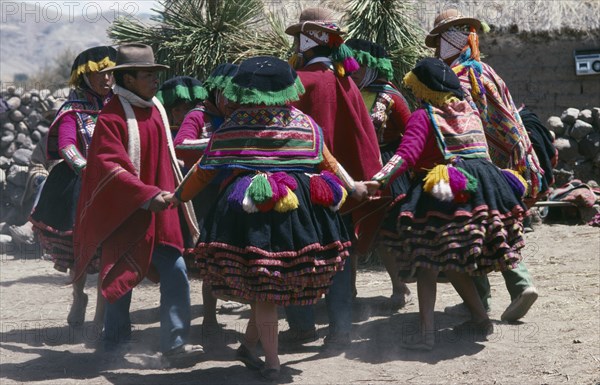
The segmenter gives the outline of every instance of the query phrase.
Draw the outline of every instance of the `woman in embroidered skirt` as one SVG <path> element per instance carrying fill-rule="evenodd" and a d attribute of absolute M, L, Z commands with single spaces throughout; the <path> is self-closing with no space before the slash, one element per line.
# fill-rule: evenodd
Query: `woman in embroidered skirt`
<path fill-rule="evenodd" d="M 70 85 L 74 87 L 67 100 L 60 109 L 49 130 L 47 137 L 47 156 L 49 160 L 62 160 L 50 173 L 43 187 L 39 200 L 31 215 L 30 220 L 46 254 L 52 257 L 56 269 L 63 272 L 72 270 L 76 256 L 73 252 L 73 227 L 77 202 L 81 186 L 81 172 L 86 166 L 87 151 L 91 142 L 98 114 L 111 97 L 113 80 L 111 73 L 98 73 L 103 69 L 115 66 L 116 50 L 108 46 L 99 46 L 85 50 L 76 57 L 71 70 Z M 88 300 L 88 296 L 84 292 L 86 275 L 73 282 L 73 302 L 67 320 L 70 325 L 77 326 L 83 323 Z M 99 326 L 103 323 L 104 305 L 102 296 L 98 295 L 94 323 Z M 88 273 L 97 273 L 99 267 L 97 261 L 88 268 Z"/>
<path fill-rule="evenodd" d="M 406 281 L 417 279 L 421 333 L 412 337 L 403 345 L 410 349 L 431 350 L 434 345 L 434 308 L 436 296 L 436 279 L 442 271 L 451 281 L 471 312 L 471 320 L 453 328 L 458 333 L 471 333 L 472 337 L 484 338 L 494 330 L 469 276 L 486 274 L 492 271 L 501 271 L 515 267 L 521 259 L 520 250 L 524 245 L 521 220 L 526 210 L 521 199 L 527 187 L 523 178 L 508 170 L 502 170 L 491 163 L 481 121 L 477 112 L 464 99 L 459 80 L 451 69 L 439 59 L 429 58 L 420 61 L 404 79 L 405 84 L 422 103 L 422 107 L 412 114 L 401 144 L 393 157 L 367 185 L 371 195 L 411 168 L 414 174 L 411 186 L 405 195 L 398 196 L 384 224 L 383 234 L 386 246 L 398 251 L 398 266 L 401 278 Z"/>
<path fill-rule="evenodd" d="M 277 306 L 314 304 L 326 291 L 334 274 L 342 268 L 350 246 L 349 235 L 337 212 L 350 190 L 357 199 L 366 195 L 365 185 L 352 180 L 324 146 L 321 128 L 308 116 L 286 104 L 297 99 L 304 89 L 296 73 L 287 63 L 275 58 L 266 56 L 248 59 L 241 64 L 237 73 L 225 90 L 225 97 L 241 105 L 213 135 L 202 158 L 175 192 L 173 202 L 188 201 L 214 178 L 226 176 L 217 200 L 205 219 L 197 248 L 198 262 L 205 280 L 209 281 L 216 296 L 251 302 L 252 311 L 243 342 L 236 355 L 251 369 L 258 369 L 265 378 L 274 379 L 279 375 L 277 320 Z M 265 364 L 254 353 L 259 339 L 265 353 Z"/>
<path fill-rule="evenodd" d="M 395 153 L 404 133 L 406 125 L 411 114 L 407 101 L 394 84 L 390 82 L 393 78 L 393 67 L 386 51 L 381 45 L 367 40 L 354 38 L 346 41 L 346 45 L 352 49 L 354 57 L 360 65 L 360 69 L 350 75 L 361 90 L 362 97 L 371 117 L 378 139 L 381 157 L 383 164 L 387 163 Z M 380 257 L 390 277 L 393 290 L 390 298 L 392 307 L 397 308 L 403 308 L 411 299 L 411 293 L 406 284 L 400 281 L 396 270 L 395 253 L 389 253 L 386 248 L 378 247 L 376 252 Z M 404 193 L 410 184 L 408 174 L 397 178 L 388 187 L 390 193 L 394 196 Z M 356 264 L 354 264 L 354 272 L 356 272 Z"/>
<path fill-rule="evenodd" d="M 177 157 L 183 161 L 185 172 L 189 171 L 201 157 L 212 134 L 224 121 L 224 117 L 229 116 L 237 106 L 226 99 L 223 95 L 224 89 L 237 70 L 238 65 L 227 63 L 222 63 L 215 68 L 203 84 L 205 94 L 201 101 L 186 114 L 174 140 L 174 144 Z M 200 193 L 194 197 L 192 201 L 197 220 L 200 227 L 218 192 L 218 182 L 214 181 Z M 213 295 L 210 286 L 207 282 L 203 281 L 202 289 L 203 307 L 203 327 L 218 327 L 216 312 L 217 300 Z M 185 253 L 185 257 L 189 277 L 199 276 L 194 254 Z M 233 301 L 227 301 L 222 305 L 221 310 L 233 310 L 244 305 Z"/>

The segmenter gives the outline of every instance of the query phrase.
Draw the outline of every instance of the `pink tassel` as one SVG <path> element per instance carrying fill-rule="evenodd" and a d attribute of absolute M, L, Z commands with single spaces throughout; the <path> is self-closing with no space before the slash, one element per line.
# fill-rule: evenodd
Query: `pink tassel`
<path fill-rule="evenodd" d="M 467 185 L 467 179 L 460 171 L 453 167 L 448 166 L 448 174 L 450 187 L 453 194 L 457 194 L 457 193 L 465 190 Z"/>
<path fill-rule="evenodd" d="M 297 189 L 297 183 L 295 179 L 291 176 L 287 174 L 284 172 L 277 172 L 273 174 L 272 173 L 272 178 L 276 181 L 278 185 L 283 185 L 288 187 L 293 191 Z M 282 195 L 285 196 L 286 194 Z M 282 190 L 281 187 L 280 190 Z"/>
<path fill-rule="evenodd" d="M 358 62 L 353 57 L 349 57 L 345 59 L 344 58 L 343 65 L 347 75 L 348 73 L 354 72 L 360 69 L 360 66 Z"/>
<path fill-rule="evenodd" d="M 281 190 L 285 190 L 283 191 L 286 195 L 287 194 L 287 190 L 286 192 L 283 185 L 282 188 L 279 188 L 279 184 L 277 183 L 276 179 L 273 178 L 272 174 L 267 176 L 267 178 L 272 190 L 272 196 L 271 200 L 274 202 L 278 201 L 282 196 L 281 194 Z"/>

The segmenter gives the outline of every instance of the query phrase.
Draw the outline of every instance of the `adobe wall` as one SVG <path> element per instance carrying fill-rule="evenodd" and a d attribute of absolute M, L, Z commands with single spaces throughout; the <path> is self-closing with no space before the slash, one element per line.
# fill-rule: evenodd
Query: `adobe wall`
<path fill-rule="evenodd" d="M 600 75 L 576 76 L 573 51 L 583 49 L 600 49 L 600 34 L 585 38 L 561 35 L 552 38 L 547 36 L 527 36 L 505 33 L 496 33 L 482 36 L 480 42 L 481 52 L 486 56 L 482 60 L 491 65 L 506 82 L 517 105 L 525 102 L 545 122 L 548 117 L 560 114 L 569 107 L 581 109 L 600 106 Z"/>

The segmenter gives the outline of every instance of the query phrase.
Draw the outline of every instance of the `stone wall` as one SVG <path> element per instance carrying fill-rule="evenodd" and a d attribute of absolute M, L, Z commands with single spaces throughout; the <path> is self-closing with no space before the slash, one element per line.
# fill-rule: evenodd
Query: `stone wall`
<path fill-rule="evenodd" d="M 559 159 L 555 173 L 557 187 L 573 179 L 578 179 L 586 182 L 590 180 L 600 182 L 600 106 L 590 109 L 567 108 L 560 116 L 551 116 L 547 122 L 547 127 L 555 134 L 555 145 L 558 151 Z"/>
<path fill-rule="evenodd" d="M 481 51 L 485 57 L 481 59 L 491 65 L 507 84 L 517 105 L 524 103 L 544 121 L 566 109 L 573 106 L 582 109 L 600 106 L 600 75 L 575 76 L 574 50 L 600 48 L 600 37 L 598 33 L 588 36 L 557 35 L 552 37 L 508 33 L 483 35 L 480 42 Z"/>
<path fill-rule="evenodd" d="M 48 90 L 24 89 L 10 86 L 0 92 L 1 99 L 0 116 L 0 245 L 11 241 L 11 233 L 16 227 L 26 223 L 30 212 L 32 202 L 25 200 L 26 186 L 29 180 L 32 154 L 37 144 L 44 139 L 57 109 L 64 103 L 68 90 L 63 89 L 52 93 Z"/>

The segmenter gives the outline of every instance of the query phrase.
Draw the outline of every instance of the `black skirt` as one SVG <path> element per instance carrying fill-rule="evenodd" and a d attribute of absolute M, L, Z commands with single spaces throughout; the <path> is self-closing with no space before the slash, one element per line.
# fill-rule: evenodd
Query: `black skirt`
<path fill-rule="evenodd" d="M 81 187 L 81 178 L 63 161 L 56 165 L 49 174 L 41 191 L 39 200 L 30 217 L 34 230 L 38 237 L 45 253 L 51 256 L 57 270 L 64 272 L 73 267 L 75 260 L 73 249 L 73 229 L 79 195 Z M 96 258 L 88 267 L 88 273 L 97 273 L 99 266 L 99 262 Z"/>
<path fill-rule="evenodd" d="M 524 241 L 521 221 L 526 211 L 524 204 L 505 180 L 501 170 L 485 159 L 461 160 L 457 165 L 465 170 L 478 180 L 478 188 L 465 203 L 441 201 L 423 190 L 423 173 L 415 176 L 405 196 L 392 207 L 384 223 L 382 231 L 382 241 L 386 247 L 397 251 L 400 276 L 406 281 L 414 281 L 416 269 L 421 267 L 441 271 L 451 270 L 476 275 L 481 275 L 493 271 L 501 271 L 515 267 L 521 259 L 520 249 L 524 247 Z"/>
<path fill-rule="evenodd" d="M 195 269 L 199 270 L 201 276 L 210 283 L 216 296 L 254 302 L 259 301 L 276 303 L 280 305 L 303 305 L 313 303 L 327 291 L 333 275 L 342 268 L 350 246 L 350 237 L 338 212 L 329 207 L 316 204 L 311 200 L 309 177 L 303 173 L 288 173 L 298 182 L 294 193 L 298 200 L 298 208 L 283 213 L 273 210 L 249 213 L 232 204 L 229 200 L 237 182 L 247 174 L 235 177 L 219 194 L 216 202 L 205 217 L 201 232 L 201 238 L 196 249 Z"/>

